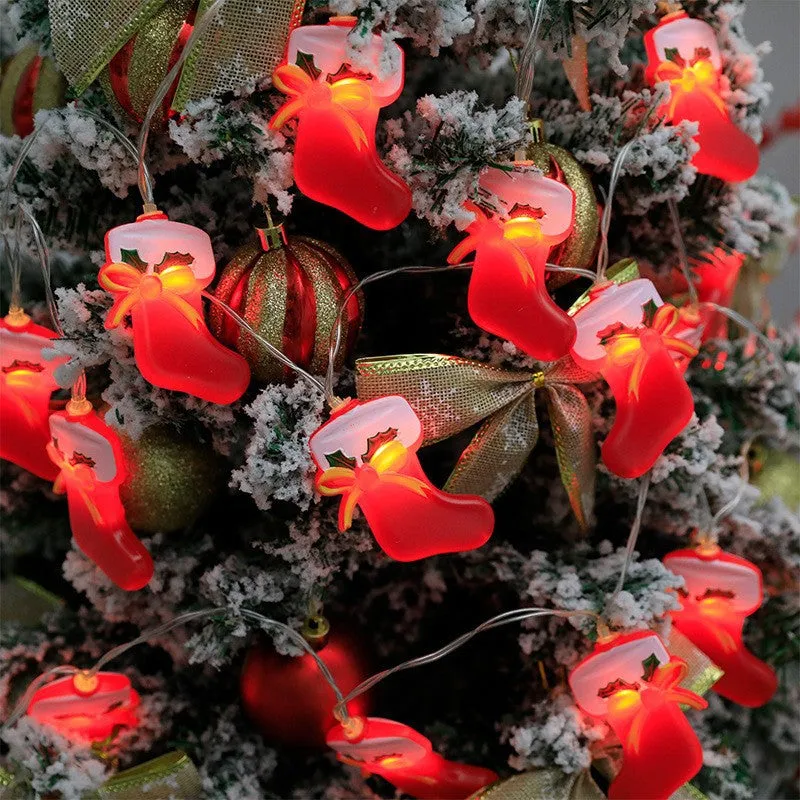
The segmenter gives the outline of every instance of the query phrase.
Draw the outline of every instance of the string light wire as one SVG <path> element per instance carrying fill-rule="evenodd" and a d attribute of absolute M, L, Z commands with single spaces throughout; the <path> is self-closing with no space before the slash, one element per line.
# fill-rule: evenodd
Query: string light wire
<path fill-rule="evenodd" d="M 609 258 L 609 250 L 608 237 L 611 221 L 613 202 L 614 197 L 623 166 L 634 145 L 639 141 L 636 137 L 625 144 L 620 150 L 613 164 L 600 226 L 600 244 L 598 252 L 596 277 L 598 282 L 604 281 Z"/>

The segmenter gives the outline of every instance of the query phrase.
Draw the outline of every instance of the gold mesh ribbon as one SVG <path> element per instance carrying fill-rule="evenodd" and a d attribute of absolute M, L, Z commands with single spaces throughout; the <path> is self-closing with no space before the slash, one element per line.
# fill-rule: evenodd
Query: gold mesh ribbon
<path fill-rule="evenodd" d="M 119 773 L 110 779 L 86 800 L 154 800 L 167 800 L 171 798 L 180 798 L 180 800 L 198 800 L 204 796 L 199 775 L 194 765 L 187 755 L 181 751 L 175 751 Z"/>
<path fill-rule="evenodd" d="M 558 769 L 548 768 L 519 774 L 498 781 L 476 792 L 467 800 L 605 800 L 605 796 L 587 771 L 567 774 Z"/>
<path fill-rule="evenodd" d="M 537 389 L 544 393 L 554 435 L 557 458 L 562 480 L 579 523 L 586 528 L 591 517 L 594 499 L 595 449 L 590 427 L 591 417 L 586 399 L 576 385 L 593 380 L 595 376 L 579 368 L 568 358 L 547 366 L 542 372 L 502 369 L 479 362 L 451 356 L 432 354 L 411 354 L 357 360 L 356 377 L 358 397 L 365 400 L 391 395 L 402 395 L 421 419 L 424 444 L 430 444 L 450 437 L 479 423 L 480 427 L 461 456 L 445 487 L 449 492 L 479 495 L 490 501 L 496 498 L 520 472 L 538 439 L 539 431 L 535 400 Z"/>
<path fill-rule="evenodd" d="M 716 665 L 684 635 L 673 626 L 671 630 L 668 646 L 669 653 L 684 660 L 688 667 L 688 673 L 681 683 L 682 687 L 690 690 L 700 695 L 704 695 L 725 673 Z"/>
<path fill-rule="evenodd" d="M 301 21 L 305 0 L 273 0 L 260 6 L 247 0 L 227 0 L 185 62 L 173 103 L 174 109 L 183 110 L 187 102 L 211 95 L 218 95 L 270 74 L 283 56 L 289 32 Z M 152 20 L 154 16 L 169 0 L 81 0 L 48 0 L 53 46 L 59 68 L 78 94 L 83 93 L 126 42 Z M 196 20 L 212 5 L 213 0 L 201 0 Z"/>
<path fill-rule="evenodd" d="M 284 54 L 289 33 L 301 22 L 305 0 L 272 0 L 260 5 L 248 0 L 228 0 L 216 14 L 217 19 L 194 48 L 184 64 L 180 81 L 173 103 L 174 108 L 182 110 L 189 101 L 211 96 L 216 96 L 272 73 Z M 198 19 L 212 5 L 213 0 L 200 0 Z"/>

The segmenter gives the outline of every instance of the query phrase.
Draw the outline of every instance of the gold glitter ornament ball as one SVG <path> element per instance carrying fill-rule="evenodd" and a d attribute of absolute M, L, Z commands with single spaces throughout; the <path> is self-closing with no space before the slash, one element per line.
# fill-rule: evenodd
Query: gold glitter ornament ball
<path fill-rule="evenodd" d="M 600 210 L 590 177 L 569 151 L 546 141 L 543 120 L 536 119 L 528 123 L 534 140 L 525 150 L 525 158 L 533 162 L 545 175 L 569 186 L 573 191 L 576 199 L 574 228 L 569 237 L 560 245 L 552 251 L 548 260 L 562 266 L 576 268 L 591 268 L 595 257 L 599 236 Z M 568 274 L 554 273 L 548 280 L 548 286 L 560 285 L 576 278 Z"/>
<path fill-rule="evenodd" d="M 358 282 L 349 264 L 339 252 L 325 242 L 302 236 L 287 236 L 281 224 L 257 229 L 257 240 L 240 248 L 224 268 L 214 293 L 248 322 L 257 332 L 296 364 L 314 374 L 321 375 L 326 371 L 329 359 L 329 344 L 337 313 L 349 290 Z M 239 326 L 221 309 L 214 305 L 209 312 L 209 327 L 219 339 L 242 354 L 250 365 L 253 378 L 263 382 L 287 381 L 295 378 L 292 370 L 277 361 L 249 334 Z M 337 353 L 337 368 L 341 365 L 354 344 L 360 327 L 363 310 L 363 297 L 358 292 L 349 298 L 342 316 L 342 344 Z"/>
<path fill-rule="evenodd" d="M 800 458 L 795 454 L 770 449 L 760 444 L 753 445 L 750 455 L 750 482 L 761 491 L 761 502 L 765 503 L 774 497 L 779 497 L 792 512 L 800 514 Z"/>
<path fill-rule="evenodd" d="M 144 23 L 114 56 L 100 74 L 99 81 L 110 104 L 122 115 L 141 123 L 158 87 L 179 56 L 191 34 L 194 24 L 194 0 L 169 0 Z M 175 88 L 175 84 L 165 97 L 161 111 L 154 115 L 152 127 L 159 128 L 164 126 L 169 113 Z"/>
<path fill-rule="evenodd" d="M 18 135 L 24 138 L 33 131 L 35 114 L 42 109 L 58 108 L 64 105 L 65 99 L 66 81 L 58 71 L 52 59 L 40 55 L 38 45 L 32 43 L 21 50 L 2 65 L 2 76 L 0 80 L 0 133 L 6 136 Z"/>
<path fill-rule="evenodd" d="M 154 426 L 145 430 L 141 437 L 135 441 L 123 436 L 122 441 L 128 476 L 120 491 L 128 522 L 134 530 L 148 532 L 173 532 L 184 528 L 193 523 L 206 509 L 221 488 L 223 473 L 219 460 L 208 445 L 189 439 L 167 426 Z"/>

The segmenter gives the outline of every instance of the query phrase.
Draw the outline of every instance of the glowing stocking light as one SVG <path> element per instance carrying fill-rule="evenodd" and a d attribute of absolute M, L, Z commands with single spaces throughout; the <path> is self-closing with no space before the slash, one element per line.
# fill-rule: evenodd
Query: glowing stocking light
<path fill-rule="evenodd" d="M 311 453 L 318 470 L 315 482 L 318 491 L 325 496 L 341 496 L 338 527 L 343 531 L 350 527 L 355 506 L 361 509 L 379 545 L 391 557 L 399 561 L 413 561 L 439 554 L 475 549 L 487 542 L 493 530 L 494 518 L 491 506 L 480 496 L 447 494 L 433 486 L 423 471 L 416 454 L 422 440 L 422 428 L 419 418 L 405 399 L 398 396 L 388 396 L 365 402 L 350 400 L 334 411 L 330 420 L 313 433 L 310 440 Z"/>
<path fill-rule="evenodd" d="M 686 663 L 669 655 L 660 638 L 652 632 L 638 632 L 632 634 L 608 637 L 598 641 L 592 654 L 578 664 L 569 675 L 570 688 L 578 704 L 586 713 L 606 721 L 620 740 L 623 750 L 623 762 L 621 770 L 609 787 L 608 797 L 612 800 L 664 800 L 696 775 L 702 765 L 702 747 L 679 705 L 683 704 L 701 710 L 708 705 L 699 695 L 678 686 L 688 671 Z"/>
<path fill-rule="evenodd" d="M 144 378 L 154 385 L 166 389 L 184 392 L 214 403 L 225 405 L 236 401 L 248 387 L 250 376 L 248 364 L 242 356 L 225 347 L 211 335 L 205 323 L 202 305 L 202 291 L 214 278 L 215 264 L 209 236 L 197 227 L 170 221 L 161 212 L 139 216 L 136 222 L 112 228 L 106 235 L 106 263 L 100 270 L 98 279 L 101 286 L 114 295 L 115 301 L 106 318 L 105 327 L 111 329 L 118 327 L 129 312 L 133 323 L 134 350 L 137 366 Z"/>
<path fill-rule="evenodd" d="M 703 21 L 689 18 L 684 11 L 665 15 L 656 28 L 646 32 L 644 39 L 648 60 L 647 75 L 651 85 L 668 80 L 671 88 L 671 99 L 660 109 L 663 116 L 674 125 L 684 120 L 698 122 L 699 131 L 695 139 L 700 148 L 691 161 L 699 172 L 732 182 L 743 181 L 753 176 L 759 166 L 759 152 L 756 143 L 731 121 L 726 106 L 720 95 L 721 58 L 715 33 L 712 27 Z"/>
<path fill-rule="evenodd" d="M 678 311 L 672 305 L 664 305 L 651 283 L 645 280 L 636 280 L 617 286 L 600 287 L 573 316 L 579 333 L 571 355 L 581 366 L 601 372 L 611 388 L 617 407 L 614 423 L 602 447 L 602 459 L 610 471 L 624 478 L 637 478 L 651 468 L 664 449 L 687 425 L 694 411 L 693 398 L 675 358 L 696 356 L 696 348 L 676 336 L 674 330 L 678 324 Z M 649 325 L 643 325 L 649 315 L 652 319 Z"/>
<path fill-rule="evenodd" d="M 763 596 L 762 573 L 756 565 L 747 560 L 725 552 L 715 545 L 702 545 L 697 548 L 674 551 L 664 558 L 665 567 L 685 579 L 685 591 L 680 593 L 681 610 L 672 613 L 673 624 L 725 672 L 713 689 L 723 696 L 746 707 L 759 707 L 768 702 L 776 692 L 778 681 L 775 671 L 746 648 L 742 639 L 744 620 L 761 606 Z"/>
<path fill-rule="evenodd" d="M 129 679 L 122 674 L 110 672 L 99 672 L 93 675 L 86 671 L 52 681 L 36 691 L 27 709 L 27 714 L 39 722 L 52 728 L 72 741 L 91 742 L 104 740 L 124 728 L 134 728 L 139 724 L 136 710 L 140 699 L 138 694 L 131 686 Z"/>
<path fill-rule="evenodd" d="M 552 361 L 566 355 L 576 336 L 575 325 L 568 315 L 553 302 L 545 283 L 546 262 L 551 249 L 566 239 L 572 230 L 574 221 L 575 195 L 569 187 L 517 162 L 513 173 L 490 167 L 480 174 L 478 203 L 469 201 L 466 206 L 477 218 L 467 229 L 468 236 L 448 256 L 449 263 L 460 263 L 472 250 L 476 253 L 468 294 L 468 306 L 471 317 L 481 328 L 509 340 L 526 353 L 539 360 Z"/>
<path fill-rule="evenodd" d="M 119 587 L 126 590 L 138 590 L 148 583 L 153 573 L 153 564 L 150 554 L 128 525 L 118 491 L 126 476 L 122 448 L 117 434 L 98 417 L 88 402 L 76 405 L 73 400 L 65 411 L 52 414 L 50 418 L 51 441 L 47 450 L 58 471 L 54 486 L 55 491 L 67 495 L 72 534 L 78 547 Z"/>
<path fill-rule="evenodd" d="M 54 480 L 58 471 L 48 456 L 46 448 L 50 438 L 49 423 L 51 393 L 59 387 L 54 378 L 55 369 L 65 362 L 65 358 L 45 359 L 41 351 L 52 346 L 56 333 L 32 322 L 26 314 L 20 310 L 8 314 L 0 323 L 0 418 L 2 422 L 2 435 L 0 439 L 0 456 L 46 480 Z"/>
<path fill-rule="evenodd" d="M 327 735 L 327 745 L 335 750 L 340 761 L 359 767 L 367 772 L 382 777 L 402 792 L 420 800 L 464 800 L 486 786 L 497 780 L 498 776 L 490 770 L 461 763 L 449 761 L 434 751 L 431 742 L 412 728 L 392 720 L 368 717 L 349 720 L 354 726 L 354 732 L 341 725 L 335 726 Z"/>
<path fill-rule="evenodd" d="M 359 46 L 360 62 L 369 64 L 356 70 L 347 62 L 348 36 L 355 24 L 354 16 L 331 19 L 327 25 L 302 26 L 293 30 L 288 41 L 287 61 L 276 69 L 273 78 L 274 86 L 290 97 L 269 122 L 270 129 L 278 130 L 296 116 L 297 124 L 293 165 L 295 182 L 302 193 L 314 200 L 342 211 L 364 225 L 377 230 L 391 229 L 403 221 L 411 209 L 411 191 L 402 179 L 387 169 L 378 157 L 375 144 L 375 133 L 379 110 L 395 101 L 402 91 L 404 76 L 404 55 L 399 45 L 391 43 L 398 67 L 386 76 L 381 68 L 386 43 L 379 35 L 372 35 L 364 48 Z"/>
<path fill-rule="evenodd" d="M 687 304 L 680 309 L 680 331 L 677 336 L 697 346 L 712 339 L 727 339 L 727 317 L 705 304 L 711 303 L 730 308 L 744 256 L 740 253 L 718 247 L 691 262 L 691 271 L 698 300 L 698 305 Z M 680 275 L 677 279 L 685 285 L 685 282 Z"/>

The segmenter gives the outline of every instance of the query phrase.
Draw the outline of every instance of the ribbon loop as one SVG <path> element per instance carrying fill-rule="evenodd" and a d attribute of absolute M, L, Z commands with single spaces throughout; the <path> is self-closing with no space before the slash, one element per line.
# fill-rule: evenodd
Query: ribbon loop
<path fill-rule="evenodd" d="M 53 485 L 53 490 L 57 495 L 66 493 L 68 485 L 72 485 L 77 489 L 91 516 L 95 523 L 99 524 L 102 518 L 100 512 L 91 495 L 96 487 L 96 480 L 93 470 L 88 464 L 79 462 L 72 464 L 56 447 L 52 441 L 46 445 L 46 451 L 49 457 L 59 470 Z"/>
<path fill-rule="evenodd" d="M 449 492 L 479 495 L 490 501 L 500 495 L 521 471 L 538 440 L 539 430 L 536 407 L 536 391 L 543 390 L 553 429 L 560 473 L 578 522 L 585 528 L 591 516 L 594 495 L 595 447 L 591 432 L 591 417 L 586 399 L 575 384 L 593 381 L 596 376 L 583 370 L 568 358 L 546 366 L 542 371 L 512 370 L 457 357 L 434 354 L 416 354 L 357 360 L 356 367 L 357 392 L 362 400 L 396 394 L 406 398 L 422 422 L 424 445 L 443 440 L 475 426 L 480 425 L 443 488 Z"/>
<path fill-rule="evenodd" d="M 399 486 L 422 496 L 429 493 L 430 489 L 427 484 L 415 477 L 401 474 L 400 470 L 404 467 L 408 459 L 408 450 L 400 441 L 394 440 L 379 445 L 369 461 L 353 468 L 336 466 L 329 468 L 318 474 L 315 480 L 317 491 L 324 496 L 342 495 L 339 511 L 338 524 L 341 531 L 348 530 L 352 526 L 353 513 L 362 495 L 381 484 L 389 484 Z"/>
<path fill-rule="evenodd" d="M 715 108 L 723 114 L 727 115 L 727 111 L 724 103 L 718 93 L 718 78 L 716 70 L 711 62 L 704 58 L 699 58 L 688 64 L 679 64 L 672 61 L 661 62 L 657 67 L 655 73 L 656 82 L 669 82 L 672 90 L 672 95 L 667 108 L 667 112 L 670 117 L 674 116 L 678 103 L 689 94 L 698 91 L 710 101 Z"/>
<path fill-rule="evenodd" d="M 175 264 L 166 267 L 161 271 L 146 273 L 128 264 L 114 262 L 102 267 L 97 278 L 100 286 L 116 296 L 105 322 L 105 328 L 110 329 L 118 327 L 125 316 L 140 303 L 152 301 L 157 299 L 166 302 L 174 308 L 194 327 L 199 329 L 203 322 L 202 316 L 193 305 L 184 298 L 198 290 L 198 283 L 189 265 Z"/>
<path fill-rule="evenodd" d="M 365 133 L 352 113 L 365 110 L 371 103 L 371 91 L 365 81 L 358 78 L 345 78 L 331 84 L 315 80 L 296 64 L 284 64 L 276 69 L 273 75 L 273 85 L 290 98 L 275 113 L 269 123 L 269 129 L 276 130 L 282 128 L 291 118 L 298 116 L 304 108 L 328 108 L 345 127 L 358 151 L 368 146 L 368 141 Z"/>

